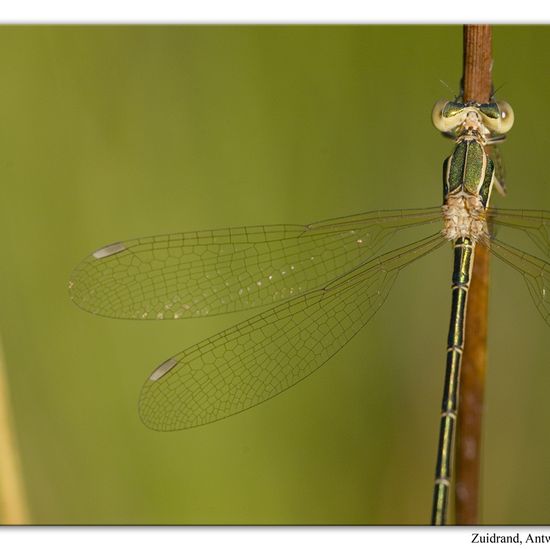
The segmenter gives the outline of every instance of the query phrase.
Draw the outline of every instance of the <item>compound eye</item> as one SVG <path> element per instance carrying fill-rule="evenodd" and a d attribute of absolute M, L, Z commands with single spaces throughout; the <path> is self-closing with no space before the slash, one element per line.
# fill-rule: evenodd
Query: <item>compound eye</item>
<path fill-rule="evenodd" d="M 505 134 L 512 128 L 514 121 L 514 113 L 512 108 L 508 102 L 504 101 L 498 101 L 497 103 L 500 113 L 500 124 L 499 133 Z"/>
<path fill-rule="evenodd" d="M 464 105 L 460 103 L 449 101 L 444 99 L 438 101 L 435 105 L 432 111 L 432 122 L 437 130 L 444 133 L 450 132 L 460 125 L 464 118 Z"/>

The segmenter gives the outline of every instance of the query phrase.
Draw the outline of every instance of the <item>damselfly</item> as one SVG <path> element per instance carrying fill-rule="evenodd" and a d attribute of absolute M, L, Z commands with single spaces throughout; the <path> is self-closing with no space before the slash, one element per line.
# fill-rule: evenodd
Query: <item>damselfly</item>
<path fill-rule="evenodd" d="M 450 241 L 453 249 L 452 306 L 436 472 L 432 521 L 437 524 L 445 523 L 450 481 L 466 303 L 475 248 L 479 242 L 489 245 L 493 254 L 522 274 L 539 311 L 550 325 L 550 302 L 547 295 L 550 281 L 550 263 L 495 239 L 490 228 L 508 227 L 527 234 L 544 257 L 550 256 L 550 212 L 530 210 L 495 210 L 488 207 L 493 187 L 502 190 L 488 146 L 501 142 L 513 123 L 513 111 L 506 102 L 466 103 L 460 99 L 437 102 L 432 114 L 435 127 L 456 143 L 444 166 L 444 206 L 411 210 L 376 211 L 305 225 L 278 225 L 246 227 L 155 236 L 111 244 L 92 253 L 75 269 L 70 282 L 71 297 L 80 307 L 95 314 L 113 318 L 159 320 L 204 317 L 265 306 L 272 307 L 167 359 L 146 380 L 139 399 L 140 416 L 146 425 L 157 430 L 179 430 L 207 424 L 248 409 L 283 392 L 312 373 L 340 350 L 372 317 L 385 300 L 400 270 Z M 394 235 L 424 226 L 431 235 L 381 255 L 381 250 Z"/>

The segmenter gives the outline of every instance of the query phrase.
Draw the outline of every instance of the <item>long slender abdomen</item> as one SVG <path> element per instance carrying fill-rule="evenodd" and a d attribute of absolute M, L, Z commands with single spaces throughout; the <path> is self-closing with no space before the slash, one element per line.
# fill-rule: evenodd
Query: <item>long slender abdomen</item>
<path fill-rule="evenodd" d="M 467 300 L 475 247 L 474 242 L 470 237 L 456 239 L 454 246 L 454 264 L 452 280 L 452 308 L 448 339 L 444 389 L 441 413 L 439 446 L 440 452 L 437 460 L 434 493 L 434 514 L 432 518 L 432 523 L 438 525 L 445 524 L 445 513 L 450 490 L 450 485 L 452 466 L 453 441 L 458 407 L 458 389 L 464 342 L 464 331 Z"/>

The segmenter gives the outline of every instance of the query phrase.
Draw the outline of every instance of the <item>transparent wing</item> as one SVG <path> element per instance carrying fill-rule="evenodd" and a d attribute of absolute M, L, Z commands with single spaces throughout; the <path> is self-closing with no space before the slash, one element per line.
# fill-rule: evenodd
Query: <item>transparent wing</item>
<path fill-rule="evenodd" d="M 544 319 L 546 323 L 550 325 L 550 264 L 541 259 L 521 251 L 499 240 L 495 239 L 491 242 L 490 248 L 493 254 L 522 274 L 537 308 Z"/>
<path fill-rule="evenodd" d="M 71 297 L 81 308 L 99 315 L 116 318 L 145 319 L 173 319 L 220 314 L 272 304 L 320 286 L 348 271 L 375 254 L 395 232 L 408 227 L 432 223 L 442 219 L 440 206 L 431 209 L 383 211 L 350 216 L 307 225 L 282 225 L 247 227 L 156 236 L 112 244 L 91 254 L 74 270 L 69 285 Z"/>
<path fill-rule="evenodd" d="M 500 185 L 502 191 L 505 192 L 506 190 L 506 171 L 504 161 L 498 144 L 494 143 L 490 148 L 489 155 L 493 161 L 494 165 L 495 175 Z"/>
<path fill-rule="evenodd" d="M 526 234 L 544 255 L 550 257 L 550 212 L 541 210 L 503 209 L 489 208 L 489 220 L 497 226 L 520 230 Z"/>
<path fill-rule="evenodd" d="M 210 423 L 250 408 L 279 394 L 311 374 L 347 343 L 372 316 L 384 301 L 398 273 L 403 267 L 447 242 L 439 233 L 430 237 L 371 260 L 325 287 L 307 292 L 278 305 L 193 346 L 166 361 L 155 370 L 143 386 L 139 404 L 141 418 L 148 427 L 163 431 L 183 429 Z"/>

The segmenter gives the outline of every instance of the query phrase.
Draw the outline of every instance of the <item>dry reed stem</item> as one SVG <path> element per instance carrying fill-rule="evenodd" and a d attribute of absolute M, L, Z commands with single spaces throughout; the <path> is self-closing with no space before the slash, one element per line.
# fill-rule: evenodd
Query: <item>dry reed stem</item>
<path fill-rule="evenodd" d="M 0 523 L 10 525 L 29 524 L 29 519 L 23 487 L 19 458 L 13 424 L 10 415 L 10 405 L 7 374 L 2 346 L 0 341 Z"/>
<path fill-rule="evenodd" d="M 481 438 L 487 354 L 487 336 L 489 251 L 485 245 L 477 245 L 476 250 L 468 301 L 466 318 L 465 341 L 460 382 L 459 410 L 457 432 L 455 509 L 456 523 L 460 525 L 475 525 L 479 523 L 480 470 Z M 490 98 L 492 86 L 492 31 L 490 25 L 464 25 L 464 71 L 463 76 L 464 100 L 468 101 L 487 102 Z"/>

